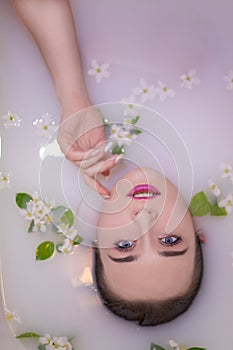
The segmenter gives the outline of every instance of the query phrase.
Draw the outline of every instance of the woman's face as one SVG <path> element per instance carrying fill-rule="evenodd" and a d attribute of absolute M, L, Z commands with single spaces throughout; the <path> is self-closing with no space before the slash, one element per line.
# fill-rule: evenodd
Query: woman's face
<path fill-rule="evenodd" d="M 99 218 L 97 232 L 97 239 L 100 252 L 100 257 L 104 267 L 103 271 L 105 280 L 112 293 L 126 300 L 161 300 L 179 296 L 186 292 L 191 282 L 194 266 L 195 244 L 195 234 L 191 216 L 184 201 L 179 194 L 176 187 L 160 173 L 150 168 L 138 168 L 131 171 L 118 182 L 111 192 L 111 198 L 105 201 Z"/>

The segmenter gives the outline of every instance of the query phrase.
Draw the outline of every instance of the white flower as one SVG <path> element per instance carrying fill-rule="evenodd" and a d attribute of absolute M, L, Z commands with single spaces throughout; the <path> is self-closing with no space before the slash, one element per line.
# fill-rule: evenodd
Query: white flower
<path fill-rule="evenodd" d="M 233 176 L 232 168 L 230 164 L 221 163 L 220 165 L 220 169 L 222 170 L 221 176 L 222 178 L 231 177 Z"/>
<path fill-rule="evenodd" d="M 124 116 L 136 117 L 138 114 L 140 107 L 136 105 L 135 104 L 135 99 L 134 95 L 130 95 L 128 99 L 122 99 L 122 102 L 124 102 L 123 106 L 125 107 L 124 112 L 123 111 Z"/>
<path fill-rule="evenodd" d="M 47 345 L 52 344 L 52 338 L 50 334 L 46 333 L 45 335 L 39 338 L 39 344 L 43 345 Z"/>
<path fill-rule="evenodd" d="M 36 219 L 34 219 L 34 225 L 32 231 L 34 232 L 38 232 L 38 231 L 42 232 L 46 232 L 47 230 L 46 222 L 42 220 L 43 221 Z"/>
<path fill-rule="evenodd" d="M 17 114 L 10 112 L 7 113 L 7 114 L 2 117 L 3 121 L 4 121 L 3 125 L 6 129 L 10 127 L 19 127 L 21 124 L 21 120 L 22 120 Z"/>
<path fill-rule="evenodd" d="M 9 174 L 3 174 L 1 171 L 0 173 L 0 189 L 6 188 L 10 188 L 11 186 L 10 182 L 10 178 Z"/>
<path fill-rule="evenodd" d="M 219 207 L 223 207 L 227 210 L 226 211 L 228 214 L 232 212 L 233 206 L 233 196 L 232 194 L 228 194 L 227 196 L 218 203 Z"/>
<path fill-rule="evenodd" d="M 189 74 L 183 74 L 180 76 L 181 82 L 180 86 L 183 87 L 190 89 L 192 89 L 193 85 L 196 85 L 200 84 L 200 80 L 197 76 L 196 78 L 196 70 L 192 69 L 187 73 Z"/>
<path fill-rule="evenodd" d="M 111 139 L 115 139 L 120 147 L 123 145 L 128 145 L 131 143 L 132 139 L 134 139 L 138 136 L 130 133 L 130 130 L 128 130 L 121 126 L 118 126 L 114 124 L 111 129 L 111 135 L 108 137 Z"/>
<path fill-rule="evenodd" d="M 163 82 L 159 81 L 158 82 L 158 86 L 155 90 L 155 93 L 159 95 L 160 100 L 163 101 L 168 97 L 173 97 L 175 96 L 175 92 L 174 90 L 167 87 Z"/>
<path fill-rule="evenodd" d="M 12 313 L 9 309 L 5 308 L 5 317 L 7 321 L 16 321 L 17 323 L 21 323 L 21 321 L 20 317 L 17 313 L 16 311 L 12 311 Z"/>
<path fill-rule="evenodd" d="M 70 228 L 69 228 L 65 234 L 65 236 L 71 240 L 73 240 L 77 237 L 78 233 L 77 235 L 77 230 L 72 227 Z"/>
<path fill-rule="evenodd" d="M 88 74 L 91 76 L 95 76 L 95 79 L 97 83 L 99 83 L 101 82 L 103 78 L 107 78 L 111 75 L 110 74 L 108 71 L 108 69 L 110 65 L 107 63 L 100 64 L 96 61 L 98 60 L 92 60 L 92 68 L 88 70 Z"/>
<path fill-rule="evenodd" d="M 76 228 L 75 230 L 73 226 L 69 228 L 69 225 L 65 224 L 66 223 L 61 223 L 61 224 L 57 226 L 58 232 L 58 233 L 62 233 L 67 239 L 69 239 L 71 244 L 74 244 L 75 237 L 76 239 L 78 235 Z"/>
<path fill-rule="evenodd" d="M 65 349 L 66 350 L 72 350 L 72 348 L 71 344 L 68 340 L 67 337 L 53 337 L 53 342 L 55 349 L 61 350 Z"/>
<path fill-rule="evenodd" d="M 169 344 L 172 348 L 176 349 L 179 348 L 179 344 L 174 340 L 169 340 Z"/>
<path fill-rule="evenodd" d="M 226 87 L 227 90 L 232 90 L 233 88 L 233 70 L 230 70 L 228 74 L 225 76 L 224 77 L 224 81 L 226 81 L 227 82 Z"/>
<path fill-rule="evenodd" d="M 58 250 L 63 253 L 66 254 L 68 254 L 72 252 L 74 247 L 73 240 L 71 240 L 68 238 L 67 237 L 64 241 L 64 244 L 58 247 Z"/>
<path fill-rule="evenodd" d="M 38 193 L 39 192 L 34 192 L 31 200 L 27 202 L 26 207 L 25 209 L 20 209 L 19 211 L 21 215 L 23 215 L 26 220 L 30 220 L 30 221 L 34 220 L 34 225 L 32 229 L 33 232 L 46 232 L 47 228 L 47 227 L 51 222 L 51 220 L 48 214 L 50 213 L 52 207 L 47 205 L 40 197 Z"/>
<path fill-rule="evenodd" d="M 155 94 L 155 90 L 153 85 L 148 86 L 145 80 L 144 79 L 140 79 L 139 84 L 140 82 L 140 87 L 138 88 L 134 88 L 132 92 L 133 92 L 134 95 L 140 96 L 140 100 L 142 104 L 148 100 L 152 100 L 153 99 Z"/>
<path fill-rule="evenodd" d="M 211 192 L 217 197 L 221 194 L 221 191 L 217 184 L 214 183 L 212 179 L 209 179 L 208 182 L 209 187 Z"/>
<path fill-rule="evenodd" d="M 173 349 L 178 350 L 189 350 L 183 345 L 179 345 L 175 340 L 171 340 L 170 339 L 169 344 Z"/>
<path fill-rule="evenodd" d="M 50 138 L 53 134 L 56 128 L 55 123 L 52 116 L 48 113 L 47 113 L 39 119 L 36 119 L 33 123 L 33 124 L 37 129 L 38 134 L 41 136 L 47 137 Z"/>
<path fill-rule="evenodd" d="M 35 219 L 35 206 L 33 202 L 32 201 L 28 201 L 30 202 L 27 202 L 26 209 L 20 209 L 19 211 L 22 216 L 25 216 L 23 217 L 27 220 L 31 220 L 30 221 Z"/>

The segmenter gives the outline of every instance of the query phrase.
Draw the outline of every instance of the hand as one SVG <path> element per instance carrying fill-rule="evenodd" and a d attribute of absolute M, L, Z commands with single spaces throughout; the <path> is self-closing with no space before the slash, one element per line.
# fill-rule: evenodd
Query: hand
<path fill-rule="evenodd" d="M 115 155 L 106 160 L 106 151 L 105 153 L 106 141 L 104 131 L 103 119 L 99 112 L 93 107 L 89 107 L 74 114 L 67 118 L 62 118 L 58 134 L 58 142 L 60 145 L 62 151 L 66 157 L 81 169 L 84 181 L 89 186 L 95 190 L 101 195 L 105 197 L 109 196 L 109 191 L 104 187 L 101 184 L 95 177 L 100 174 L 108 175 L 111 168 L 113 168 L 120 159 L 118 155 Z"/>

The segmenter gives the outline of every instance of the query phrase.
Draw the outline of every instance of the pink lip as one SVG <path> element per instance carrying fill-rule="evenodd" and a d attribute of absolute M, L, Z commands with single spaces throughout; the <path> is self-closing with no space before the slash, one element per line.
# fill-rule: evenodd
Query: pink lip
<path fill-rule="evenodd" d="M 133 199 L 139 200 L 144 199 L 150 199 L 156 197 L 157 195 L 161 195 L 161 194 L 157 188 L 155 186 L 146 184 L 141 184 L 136 186 L 126 195 L 133 197 Z M 154 194 L 150 197 L 142 196 L 144 197 L 134 197 L 135 194 L 143 193 L 144 192 L 149 192 Z"/>

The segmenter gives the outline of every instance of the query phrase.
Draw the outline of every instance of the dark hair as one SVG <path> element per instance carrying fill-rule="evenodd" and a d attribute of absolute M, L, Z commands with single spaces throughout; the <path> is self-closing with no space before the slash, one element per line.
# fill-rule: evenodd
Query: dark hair
<path fill-rule="evenodd" d="M 104 267 L 101 260 L 99 250 L 97 247 L 95 250 L 95 276 L 97 285 L 104 304 L 107 308 L 115 314 L 127 320 L 138 322 L 140 326 L 153 326 L 170 321 L 186 311 L 192 303 L 200 287 L 203 273 L 203 259 L 201 243 L 197 235 L 196 238 L 196 246 L 193 275 L 191 283 L 187 291 L 182 295 L 164 300 L 160 301 L 132 301 L 124 300 L 113 294 L 107 285 L 104 278 Z"/>

